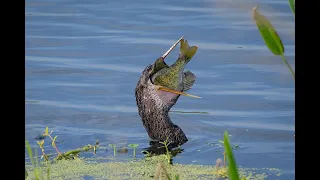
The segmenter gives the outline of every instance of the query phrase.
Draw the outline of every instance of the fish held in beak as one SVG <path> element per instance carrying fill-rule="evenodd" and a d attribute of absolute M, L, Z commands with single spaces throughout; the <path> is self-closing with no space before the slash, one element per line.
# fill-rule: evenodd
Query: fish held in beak
<path fill-rule="evenodd" d="M 193 85 L 195 81 L 196 77 L 191 71 L 187 71 L 183 72 L 186 65 L 192 58 L 195 54 L 197 50 L 197 46 L 189 47 L 188 41 L 181 38 L 176 41 L 163 55 L 156 60 L 153 66 L 153 69 L 150 75 L 151 80 L 155 87 L 159 91 L 163 91 L 195 98 L 199 98 L 201 97 L 189 94 L 183 92 L 190 89 Z M 181 44 L 179 57 L 173 65 L 169 66 L 163 61 L 172 51 L 180 42 Z"/>

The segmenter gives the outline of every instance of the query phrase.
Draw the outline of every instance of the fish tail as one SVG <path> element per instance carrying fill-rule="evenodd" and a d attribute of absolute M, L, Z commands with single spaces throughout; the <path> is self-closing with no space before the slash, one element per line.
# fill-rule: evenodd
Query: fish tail
<path fill-rule="evenodd" d="M 184 59 L 185 63 L 188 63 L 190 61 L 197 51 L 198 47 L 196 46 L 189 47 L 188 41 L 183 39 L 179 42 L 181 43 L 180 49 L 180 53 L 179 58 Z"/>

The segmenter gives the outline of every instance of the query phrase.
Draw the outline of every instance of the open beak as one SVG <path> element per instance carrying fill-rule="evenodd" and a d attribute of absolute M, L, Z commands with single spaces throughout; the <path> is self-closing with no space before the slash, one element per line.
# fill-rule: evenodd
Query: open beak
<path fill-rule="evenodd" d="M 170 52 L 171 54 L 171 52 L 180 42 L 184 37 L 183 36 L 175 42 L 161 57 L 164 59 L 167 58 L 165 57 L 169 55 Z"/>
<path fill-rule="evenodd" d="M 158 90 L 160 90 L 173 93 L 186 96 L 194 98 L 201 98 L 201 97 L 193 95 L 178 91 L 162 86 L 158 85 L 155 85 L 155 89 Z"/>

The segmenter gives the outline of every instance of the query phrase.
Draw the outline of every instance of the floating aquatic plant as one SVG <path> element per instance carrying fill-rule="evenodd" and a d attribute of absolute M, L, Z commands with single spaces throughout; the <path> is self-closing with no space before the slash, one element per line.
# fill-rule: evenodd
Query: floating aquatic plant
<path fill-rule="evenodd" d="M 161 161 L 169 176 L 172 180 L 175 179 L 175 175 L 179 175 L 179 179 L 214 179 L 213 176 L 216 175 L 217 179 L 226 179 L 219 176 L 227 173 L 226 168 L 220 168 L 218 169 L 213 165 L 180 164 L 176 162 L 173 166 L 167 163 L 166 155 L 159 155 L 157 156 L 148 157 L 132 161 L 123 161 L 119 162 L 111 161 L 106 162 L 106 161 L 101 162 L 101 160 L 111 160 L 107 157 L 104 158 L 95 156 L 91 158 L 77 158 L 73 160 L 60 160 L 53 163 L 50 168 L 50 179 L 86 179 L 88 176 L 91 179 L 128 179 L 133 180 L 154 179 L 155 171 Z M 275 175 L 281 172 L 277 169 L 269 169 L 243 168 L 239 167 L 238 169 L 240 177 L 247 177 L 251 175 L 250 180 L 262 180 L 267 178 L 270 179 L 280 178 Z M 26 163 L 25 167 L 29 175 L 27 180 L 35 180 L 31 163 Z M 40 166 L 41 173 L 46 173 L 46 166 Z M 161 179 L 166 179 L 163 170 L 161 173 Z M 262 169 L 266 173 L 264 174 L 260 173 Z"/>
<path fill-rule="evenodd" d="M 164 147 L 166 150 L 166 157 L 169 164 L 171 164 L 172 157 L 170 152 L 168 148 L 168 146 L 169 146 L 171 142 L 168 142 L 168 138 L 163 142 L 158 142 L 160 143 L 164 145 L 165 146 L 162 146 L 158 148 L 163 148 Z"/>
<path fill-rule="evenodd" d="M 113 148 L 114 156 L 116 156 L 116 145 L 114 144 L 109 144 L 109 147 Z"/>
<path fill-rule="evenodd" d="M 140 145 L 136 144 L 129 144 L 128 146 L 132 148 L 133 148 L 133 156 L 135 159 L 136 155 L 136 148 Z"/>

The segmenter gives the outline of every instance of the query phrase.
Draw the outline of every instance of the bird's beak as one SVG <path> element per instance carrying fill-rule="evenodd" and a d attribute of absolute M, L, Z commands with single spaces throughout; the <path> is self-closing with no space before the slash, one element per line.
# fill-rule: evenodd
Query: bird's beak
<path fill-rule="evenodd" d="M 170 52 L 171 54 L 171 52 L 180 42 L 184 37 L 183 36 L 175 42 L 161 57 L 164 59 L 167 58 L 165 57 L 169 55 Z"/>
<path fill-rule="evenodd" d="M 178 91 L 172 89 L 162 86 L 158 85 L 154 85 L 156 90 L 160 90 L 173 93 L 186 96 L 194 98 L 201 98 L 201 97 L 193 95 Z"/>

